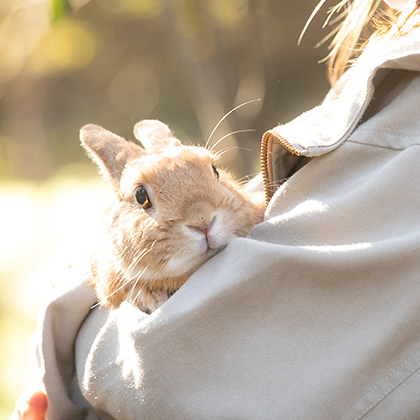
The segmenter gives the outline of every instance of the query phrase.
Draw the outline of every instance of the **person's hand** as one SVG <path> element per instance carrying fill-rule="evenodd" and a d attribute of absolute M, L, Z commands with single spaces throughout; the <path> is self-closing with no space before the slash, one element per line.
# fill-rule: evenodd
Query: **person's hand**
<path fill-rule="evenodd" d="M 23 394 L 18 400 L 16 404 L 15 411 L 12 415 L 9 420 L 45 420 L 45 415 L 47 407 L 47 396 L 41 391 L 39 390 L 34 392 L 27 392 Z"/>

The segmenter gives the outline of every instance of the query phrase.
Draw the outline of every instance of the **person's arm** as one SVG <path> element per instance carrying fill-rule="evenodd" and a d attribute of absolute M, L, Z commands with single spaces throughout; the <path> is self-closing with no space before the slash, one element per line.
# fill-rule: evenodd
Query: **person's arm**
<path fill-rule="evenodd" d="M 41 310 L 39 321 L 32 340 L 34 369 L 35 380 L 42 384 L 48 403 L 48 408 L 45 414 L 47 418 L 55 420 L 79 418 L 96 420 L 99 418 L 90 409 L 89 405 L 81 394 L 78 386 L 74 363 L 74 342 L 80 327 L 96 301 L 96 296 L 87 279 L 82 279 L 75 277 L 70 288 L 56 288 L 48 302 Z M 25 414 L 22 403 L 18 406 Z"/>

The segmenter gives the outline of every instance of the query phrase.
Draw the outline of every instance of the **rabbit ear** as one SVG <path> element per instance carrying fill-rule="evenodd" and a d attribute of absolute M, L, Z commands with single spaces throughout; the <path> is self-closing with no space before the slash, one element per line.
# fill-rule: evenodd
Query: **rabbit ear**
<path fill-rule="evenodd" d="M 166 148 L 175 146 L 177 147 L 182 145 L 180 141 L 174 137 L 171 131 L 167 125 L 157 120 L 142 120 L 135 125 L 134 130 L 134 135 L 143 145 L 148 152 L 155 153 L 161 152 Z"/>
<path fill-rule="evenodd" d="M 97 125 L 89 124 L 81 128 L 80 135 L 80 140 L 88 155 L 98 166 L 103 175 L 115 191 L 119 191 L 121 175 L 127 163 L 132 160 L 141 157 L 145 152 L 141 147 L 131 142 L 126 141 L 125 139 Z"/>

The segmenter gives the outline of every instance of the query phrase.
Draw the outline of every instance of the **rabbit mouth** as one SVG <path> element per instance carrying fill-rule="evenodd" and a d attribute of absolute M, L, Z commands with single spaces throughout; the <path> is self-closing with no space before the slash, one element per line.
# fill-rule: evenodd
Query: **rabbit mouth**
<path fill-rule="evenodd" d="M 195 271 L 208 260 L 219 252 L 223 247 L 216 248 L 212 248 L 208 247 L 205 251 L 200 253 L 193 256 L 174 256 L 169 259 L 166 263 L 166 271 L 175 277 L 184 275 L 188 273 L 192 273 Z"/>
<path fill-rule="evenodd" d="M 225 246 L 220 246 L 216 249 L 206 245 L 205 249 L 193 249 L 185 250 L 177 255 L 173 255 L 167 259 L 165 263 L 155 266 L 154 264 L 131 267 L 126 263 L 123 268 L 126 273 L 129 272 L 131 278 L 141 277 L 145 280 L 155 280 L 164 277 L 178 277 L 193 273 L 195 271 L 208 260 L 222 250 Z"/>

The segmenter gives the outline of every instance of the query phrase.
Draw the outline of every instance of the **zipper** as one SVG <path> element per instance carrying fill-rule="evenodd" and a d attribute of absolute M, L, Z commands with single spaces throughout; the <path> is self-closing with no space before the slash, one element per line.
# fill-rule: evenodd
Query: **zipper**
<path fill-rule="evenodd" d="M 273 183 L 272 163 L 271 154 L 273 142 L 273 138 L 277 139 L 284 148 L 292 154 L 299 156 L 301 154 L 301 150 L 298 149 L 285 139 L 281 136 L 274 130 L 270 130 L 265 132 L 261 140 L 260 159 L 261 170 L 263 179 L 265 195 L 266 207 L 274 194 Z"/>

